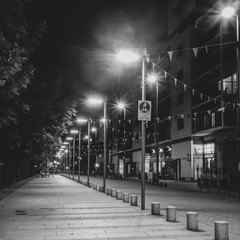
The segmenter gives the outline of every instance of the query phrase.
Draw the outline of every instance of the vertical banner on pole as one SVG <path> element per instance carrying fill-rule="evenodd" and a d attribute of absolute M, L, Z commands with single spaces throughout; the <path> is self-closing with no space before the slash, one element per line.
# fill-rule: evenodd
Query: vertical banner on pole
<path fill-rule="evenodd" d="M 151 101 L 139 100 L 138 101 L 138 120 L 141 121 L 151 121 Z"/>

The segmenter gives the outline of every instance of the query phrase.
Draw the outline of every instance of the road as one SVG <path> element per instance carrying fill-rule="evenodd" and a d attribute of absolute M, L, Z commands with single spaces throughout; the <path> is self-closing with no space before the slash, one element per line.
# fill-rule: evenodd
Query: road
<path fill-rule="evenodd" d="M 232 196 L 222 193 L 221 194 L 215 193 L 202 192 L 197 188 L 197 184 L 192 182 L 187 182 L 167 181 L 168 187 L 163 187 L 146 184 L 145 187 L 145 196 L 146 194 L 145 202 L 146 210 L 151 208 L 151 202 L 160 202 L 162 208 L 164 209 L 168 206 L 172 205 L 177 208 L 177 212 L 180 217 L 185 217 L 187 211 L 193 211 L 198 212 L 198 218 L 200 223 L 206 224 L 212 227 L 214 226 L 214 222 L 218 220 L 224 220 L 229 222 L 229 227 L 230 233 L 235 234 L 240 237 L 240 197 Z M 115 188 L 131 194 L 135 194 L 139 196 L 139 204 L 140 206 L 141 192 L 141 182 L 135 182 L 119 180 L 107 179 L 106 182 L 106 188 Z M 94 177 L 90 176 L 90 182 L 102 185 L 103 181 L 102 177 Z M 87 177 L 82 175 L 80 180 L 87 181 Z M 75 180 L 77 180 L 79 176 L 75 175 Z"/>

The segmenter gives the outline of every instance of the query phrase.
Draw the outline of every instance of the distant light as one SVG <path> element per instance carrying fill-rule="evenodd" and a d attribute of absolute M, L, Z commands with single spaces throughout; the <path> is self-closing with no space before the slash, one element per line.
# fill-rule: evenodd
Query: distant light
<path fill-rule="evenodd" d="M 73 134 L 77 134 L 78 132 L 78 130 L 74 129 L 70 130 L 70 133 Z"/>
<path fill-rule="evenodd" d="M 103 100 L 102 99 L 94 98 L 89 98 L 88 101 L 89 104 L 99 104 L 103 103 Z"/>
<path fill-rule="evenodd" d="M 79 123 L 85 123 L 89 120 L 82 118 L 78 118 L 76 121 Z"/>
<path fill-rule="evenodd" d="M 119 109 L 124 109 L 126 105 L 124 104 L 126 103 L 121 102 L 120 101 L 117 105 Z"/>
<path fill-rule="evenodd" d="M 107 122 L 107 119 L 103 118 L 99 121 L 101 121 L 103 123 Z"/>
<path fill-rule="evenodd" d="M 235 12 L 235 9 L 232 7 L 227 7 L 223 9 L 221 15 L 226 18 L 230 18 L 230 17 L 234 16 Z"/>
<path fill-rule="evenodd" d="M 65 142 L 67 141 L 63 142 L 64 145 L 68 145 L 69 143 L 70 142 Z"/>
<path fill-rule="evenodd" d="M 147 79 L 149 82 L 153 83 L 157 81 L 157 79 L 156 75 L 152 74 L 148 76 Z"/>
<path fill-rule="evenodd" d="M 96 132 L 97 130 L 97 128 L 96 127 L 92 127 L 91 130 L 92 132 Z"/>
<path fill-rule="evenodd" d="M 84 138 L 87 139 L 90 137 L 87 135 L 86 134 Z"/>
<path fill-rule="evenodd" d="M 66 140 L 73 140 L 73 137 L 67 137 Z"/>
<path fill-rule="evenodd" d="M 117 52 L 116 59 L 119 61 L 127 63 L 138 61 L 140 59 L 139 55 L 130 50 L 121 50 L 118 54 Z"/>

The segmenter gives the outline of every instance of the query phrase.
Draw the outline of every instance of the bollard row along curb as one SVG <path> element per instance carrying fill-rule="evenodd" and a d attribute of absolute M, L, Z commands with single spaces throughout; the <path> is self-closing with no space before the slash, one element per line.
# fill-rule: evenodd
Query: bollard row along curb
<path fill-rule="evenodd" d="M 108 195 L 119 200 L 121 200 L 126 203 L 129 203 L 130 200 L 130 206 L 137 206 L 137 199 L 138 199 L 137 195 L 129 195 L 129 193 L 122 193 L 122 191 L 112 188 L 113 189 L 107 188 L 106 191 L 106 195 Z M 215 221 L 214 226 L 214 232 L 215 236 L 214 240 L 229 240 L 229 223 L 225 221 Z M 187 230 L 194 231 L 198 231 L 198 213 L 196 212 L 187 212 L 186 215 L 186 226 Z M 176 222 L 176 207 L 174 206 L 167 206 L 166 211 L 166 221 L 171 222 Z M 152 202 L 151 205 L 151 214 L 154 215 L 160 215 L 160 202 Z M 95 191 L 103 192 L 103 187 L 102 185 L 89 183 L 88 187 L 92 187 Z M 87 186 L 87 182 L 81 181 L 78 182 L 82 184 L 86 186 Z"/>

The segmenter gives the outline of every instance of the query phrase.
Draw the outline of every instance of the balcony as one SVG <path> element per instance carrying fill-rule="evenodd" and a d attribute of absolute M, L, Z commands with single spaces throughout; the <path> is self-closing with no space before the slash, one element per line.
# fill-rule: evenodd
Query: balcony
<path fill-rule="evenodd" d="M 221 110 L 209 113 L 201 113 L 192 119 L 192 131 L 195 135 L 196 133 L 205 135 L 209 133 L 210 132 L 214 132 L 220 129 L 226 128 L 233 128 L 236 126 L 237 120 L 236 109 L 226 108 L 221 109 Z"/>

